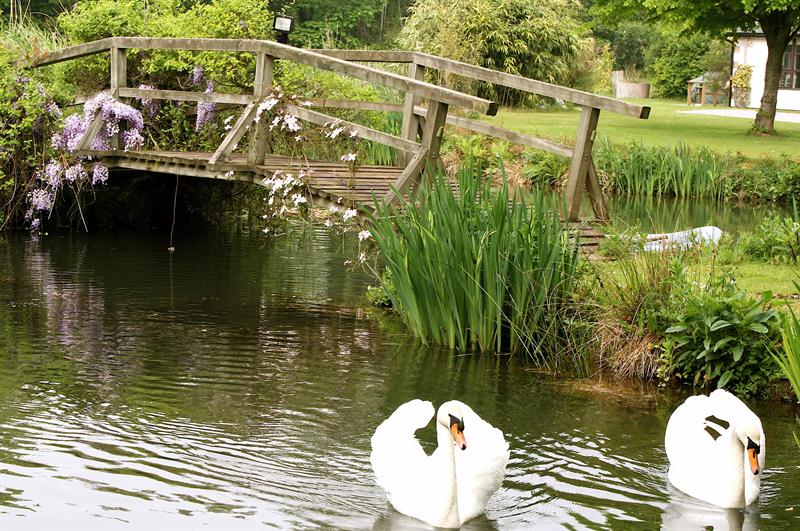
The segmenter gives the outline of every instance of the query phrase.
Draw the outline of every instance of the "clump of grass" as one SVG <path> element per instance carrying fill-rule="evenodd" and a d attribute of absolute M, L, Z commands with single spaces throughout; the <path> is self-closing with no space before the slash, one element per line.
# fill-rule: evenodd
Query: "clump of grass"
<path fill-rule="evenodd" d="M 678 197 L 688 197 L 705 198 L 718 200 L 724 198 L 728 192 L 724 177 L 727 171 L 727 166 L 721 157 L 705 146 L 692 147 L 682 143 L 672 147 L 648 147 L 635 143 L 620 147 L 614 146 L 605 139 L 601 139 L 595 149 L 595 160 L 607 188 L 615 193 L 653 196 L 668 195 Z"/>
<path fill-rule="evenodd" d="M 491 190 L 489 183 L 481 179 L 481 169 L 468 166 L 460 170 L 457 194 L 441 172 L 434 174 L 428 183 L 422 185 L 413 202 L 407 202 L 397 209 L 380 204 L 373 220 L 373 234 L 394 284 L 388 291 L 394 307 L 413 335 L 425 341 L 464 351 L 526 353 L 536 361 L 546 364 L 555 360 L 550 355 L 555 344 L 569 344 L 565 318 L 578 264 L 577 248 L 570 240 L 560 217 L 560 209 L 538 195 L 529 206 L 519 198 L 510 202 L 507 182 L 497 190 Z"/>

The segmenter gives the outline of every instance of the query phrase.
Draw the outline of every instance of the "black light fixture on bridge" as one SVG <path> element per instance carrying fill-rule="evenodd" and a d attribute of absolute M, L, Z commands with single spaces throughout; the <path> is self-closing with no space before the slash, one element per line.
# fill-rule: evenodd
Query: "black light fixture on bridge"
<path fill-rule="evenodd" d="M 274 18 L 273 28 L 276 33 L 277 42 L 284 44 L 288 44 L 288 37 L 293 27 L 293 18 L 285 15 L 276 15 Z"/>

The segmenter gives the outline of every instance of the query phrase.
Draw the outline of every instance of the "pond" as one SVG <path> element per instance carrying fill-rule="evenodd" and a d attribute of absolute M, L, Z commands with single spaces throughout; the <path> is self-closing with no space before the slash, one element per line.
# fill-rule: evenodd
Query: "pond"
<path fill-rule="evenodd" d="M 770 444 L 759 502 L 745 511 L 724 511 L 696 503 L 667 485 L 663 434 L 670 413 L 683 397 L 636 386 L 556 379 L 504 358 L 463 356 L 417 344 L 394 319 L 372 315 L 361 297 L 369 276 L 347 270 L 342 263 L 357 252 L 355 238 L 342 238 L 324 229 L 308 228 L 271 242 L 259 237 L 180 235 L 174 253 L 167 253 L 166 237 L 137 234 L 52 235 L 36 239 L 20 234 L 0 240 L 0 477 L 0 528 L 5 529 L 260 529 L 271 528 L 404 529 L 418 526 L 388 507 L 384 494 L 374 483 L 369 462 L 370 437 L 376 426 L 402 403 L 417 397 L 439 402 L 460 398 L 506 434 L 512 453 L 502 489 L 490 500 L 486 515 L 467 524 L 468 529 L 566 528 L 571 529 L 686 529 L 719 524 L 718 529 L 797 529 L 800 524 L 799 450 L 793 445 L 794 409 L 772 404 L 755 404 Z M 429 449 L 435 440 L 433 427 L 417 433 Z"/>

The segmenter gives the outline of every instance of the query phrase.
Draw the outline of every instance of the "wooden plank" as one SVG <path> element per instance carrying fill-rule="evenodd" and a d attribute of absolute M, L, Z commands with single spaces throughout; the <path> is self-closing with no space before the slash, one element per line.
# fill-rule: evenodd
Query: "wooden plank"
<path fill-rule="evenodd" d="M 118 90 L 127 86 L 127 56 L 125 48 L 112 47 L 110 50 L 110 87 L 112 96 L 116 98 L 119 97 Z"/>
<path fill-rule="evenodd" d="M 313 98 L 308 100 L 311 104 L 311 107 L 349 109 L 388 112 L 403 112 L 403 105 L 396 103 L 344 100 L 339 100 L 319 98 Z"/>
<path fill-rule="evenodd" d="M 253 101 L 253 96 L 241 94 L 213 93 L 167 90 L 155 89 L 151 90 L 134 88 L 119 88 L 119 97 L 138 98 L 145 98 L 161 100 L 208 102 L 243 105 L 247 105 Z"/>
<path fill-rule="evenodd" d="M 112 47 L 114 37 L 99 40 L 68 47 L 63 49 L 44 53 L 39 59 L 34 61 L 32 66 L 36 68 L 86 56 L 92 55 L 104 52 Z"/>
<path fill-rule="evenodd" d="M 189 38 L 113 37 L 112 41 L 114 46 L 140 49 L 164 49 L 197 51 L 262 52 L 279 59 L 285 59 L 350 76 L 371 83 L 407 92 L 411 91 L 422 97 L 441 101 L 447 104 L 490 115 L 495 115 L 499 106 L 494 102 L 428 83 L 412 80 L 407 77 L 303 49 L 270 41 L 225 39 Z"/>
<path fill-rule="evenodd" d="M 212 156 L 208 161 L 208 165 L 212 166 L 225 160 L 234 149 L 249 128 L 253 122 L 257 107 L 256 101 L 248 105 L 244 110 Z"/>
<path fill-rule="evenodd" d="M 96 115 L 86 130 L 84 134 L 76 146 L 76 152 L 90 149 L 93 142 L 104 125 L 104 121 L 102 112 L 98 111 Z"/>
<path fill-rule="evenodd" d="M 403 105 L 403 120 L 401 128 L 401 136 L 408 140 L 417 141 L 420 128 L 420 120 L 414 112 L 414 108 L 421 103 L 421 98 L 410 92 L 406 92 Z M 411 63 L 408 67 L 408 77 L 415 80 L 424 81 L 425 67 L 416 63 Z M 410 160 L 409 154 L 400 157 L 399 162 L 406 165 Z"/>
<path fill-rule="evenodd" d="M 420 148 L 420 144 L 357 124 L 344 120 L 340 120 L 318 112 L 302 107 L 285 103 L 284 107 L 288 112 L 301 119 L 320 125 L 324 125 L 333 122 L 337 123 L 358 133 L 359 138 L 376 142 L 405 151 L 414 151 Z"/>
<path fill-rule="evenodd" d="M 404 170 L 394 183 L 392 188 L 384 197 L 384 201 L 386 205 L 391 205 L 396 203 L 409 188 L 412 184 L 418 181 L 420 176 L 424 170 L 425 166 L 428 161 L 428 151 L 426 147 L 421 147 L 414 155 Z"/>
<path fill-rule="evenodd" d="M 266 118 L 257 123 L 252 126 L 249 142 L 248 153 L 248 163 L 253 164 L 259 164 L 263 163 L 265 155 L 269 148 L 269 141 L 270 137 Z M 271 57 L 263 53 L 256 54 L 256 67 L 254 83 L 254 97 L 259 100 L 267 96 L 272 90 L 274 61 Z"/>
<path fill-rule="evenodd" d="M 453 126 L 484 134 L 526 146 L 554 153 L 561 156 L 568 157 L 572 157 L 573 151 L 569 146 L 553 142 L 549 140 L 516 132 L 478 120 L 473 120 L 448 114 L 446 123 Z M 424 107 L 418 106 L 414 108 L 415 115 L 424 115 L 428 110 Z"/>
<path fill-rule="evenodd" d="M 427 150 L 428 161 L 432 165 L 438 162 L 441 144 L 448 111 L 448 104 L 441 102 L 430 101 L 428 105 L 422 136 L 422 144 Z"/>
<path fill-rule="evenodd" d="M 336 49 L 311 49 L 315 52 L 331 57 L 348 61 L 367 62 L 400 63 L 412 63 L 414 59 L 414 52 L 408 51 L 382 50 L 358 50 Z"/>
<path fill-rule="evenodd" d="M 595 216 L 601 220 L 606 221 L 610 219 L 608 208 L 605 202 L 601 186 L 596 172 L 596 168 L 592 158 L 590 158 L 586 181 L 586 188 Z"/>
<path fill-rule="evenodd" d="M 566 195 L 568 206 L 568 218 L 573 221 L 578 219 L 585 184 L 591 161 L 591 155 L 600 109 L 589 107 L 584 107 L 581 112 L 573 155 L 569 170 L 569 174 L 566 189 Z"/>
<path fill-rule="evenodd" d="M 415 56 L 415 62 L 433 68 L 470 78 L 480 80 L 545 96 L 564 100 L 586 107 L 592 107 L 642 119 L 648 119 L 650 111 L 650 107 L 633 104 L 616 99 L 527 78 L 444 58 L 417 52 Z"/>

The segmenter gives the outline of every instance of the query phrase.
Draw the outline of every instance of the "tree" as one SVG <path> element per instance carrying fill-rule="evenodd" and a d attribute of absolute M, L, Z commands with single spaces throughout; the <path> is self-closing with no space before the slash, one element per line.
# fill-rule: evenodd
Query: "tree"
<path fill-rule="evenodd" d="M 774 133 L 774 120 L 776 111 L 777 95 L 784 51 L 791 40 L 800 31 L 800 2 L 795 0 L 596 0 L 597 11 L 608 18 L 635 16 L 641 19 L 642 9 L 652 18 L 672 22 L 678 25 L 708 32 L 719 37 L 738 31 L 760 29 L 766 39 L 768 51 L 764 83 L 764 92 L 754 125 L 754 130 L 768 134 Z"/>

